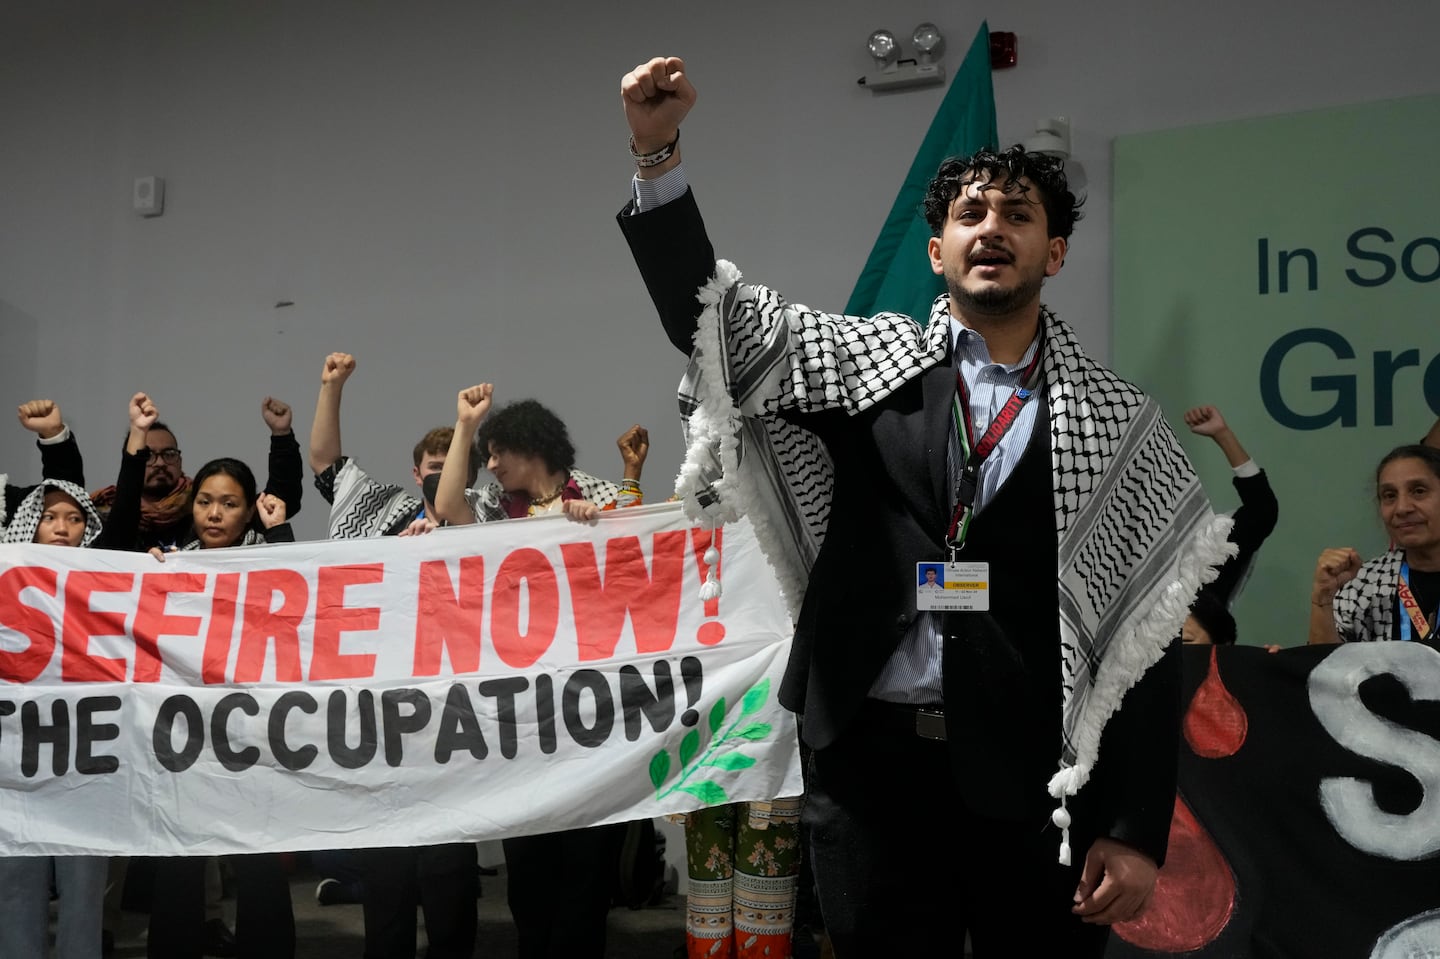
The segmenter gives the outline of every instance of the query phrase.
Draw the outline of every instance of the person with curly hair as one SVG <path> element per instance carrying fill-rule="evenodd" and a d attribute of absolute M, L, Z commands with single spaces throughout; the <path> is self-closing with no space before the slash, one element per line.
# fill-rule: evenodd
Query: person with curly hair
<path fill-rule="evenodd" d="M 578 522 L 593 519 L 602 511 L 642 503 L 639 475 L 648 448 L 648 433 L 634 425 L 618 442 L 626 466 L 622 483 L 616 484 L 576 469 L 575 450 L 563 421 L 535 399 L 513 401 L 490 415 L 494 386 L 486 382 L 462 391 L 457 395 L 457 424 L 435 496 L 436 513 L 447 523 L 456 525 L 561 513 Z M 464 481 L 476 451 L 494 480 L 480 489 L 467 489 Z"/>
<path fill-rule="evenodd" d="M 798 623 L 779 701 L 798 714 L 811 755 L 802 823 L 827 931 L 839 957 L 955 954 L 968 933 L 977 957 L 1023 954 L 1101 956 L 1110 925 L 1142 913 L 1167 849 L 1179 751 L 1180 624 L 1203 578 L 1224 556 L 1228 520 L 1217 518 L 1157 404 L 1082 352 L 1075 332 L 1040 301 L 1042 288 L 1064 265 L 1079 207 L 1060 161 L 1016 147 L 947 160 L 931 182 L 924 210 L 931 234 L 920 251 L 944 286 L 927 317 L 842 315 L 801 307 L 717 258 L 680 156 L 679 130 L 698 98 L 683 60 L 657 56 L 623 75 L 620 89 L 636 171 L 618 220 L 670 341 L 690 358 L 679 396 L 688 449 L 678 488 L 692 512 L 714 525 L 749 515 Z M 967 567 L 989 607 L 946 613 L 921 602 L 916 570 L 935 561 Z"/>
<path fill-rule="evenodd" d="M 563 421 L 536 400 L 519 400 L 491 413 L 494 385 L 482 382 L 457 394 L 457 422 L 433 502 L 441 519 L 452 526 L 561 514 L 576 522 L 594 521 L 602 511 L 643 503 L 640 478 L 649 443 L 647 431 L 635 425 L 617 441 L 624 461 L 624 479 L 618 485 L 576 469 L 575 450 Z M 625 824 L 610 825 L 504 839 L 507 875 L 507 899 L 517 929 L 519 959 L 602 959 L 605 952 L 606 924 Z M 494 481 L 477 490 L 465 488 L 472 456 L 478 448 Z"/>

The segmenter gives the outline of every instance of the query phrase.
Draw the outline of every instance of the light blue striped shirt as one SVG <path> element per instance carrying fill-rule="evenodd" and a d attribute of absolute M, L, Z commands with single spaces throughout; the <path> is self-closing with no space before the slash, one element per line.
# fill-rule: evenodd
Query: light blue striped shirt
<path fill-rule="evenodd" d="M 941 614 L 920 611 L 870 689 L 870 697 L 895 702 L 923 704 L 942 704 L 942 670 L 943 638 Z M 977 437 L 983 434 L 995 416 L 1021 384 L 1021 375 L 1039 347 L 1038 336 L 1018 362 L 1006 366 L 992 362 L 984 338 L 951 316 L 952 354 L 970 393 L 970 410 Z M 1038 403 L 1027 400 L 1013 424 L 981 465 L 974 507 L 977 515 L 996 495 L 1021 458 L 1034 430 Z M 913 566 L 881 575 L 899 575 L 912 584 L 915 580 Z M 933 561 L 935 556 L 915 556 L 914 562 Z"/>

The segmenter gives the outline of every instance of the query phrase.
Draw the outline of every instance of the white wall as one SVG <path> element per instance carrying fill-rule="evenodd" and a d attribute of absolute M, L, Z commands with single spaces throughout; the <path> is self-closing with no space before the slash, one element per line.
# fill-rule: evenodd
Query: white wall
<path fill-rule="evenodd" d="M 681 458 L 673 390 L 682 362 L 664 340 L 611 217 L 626 198 L 629 169 L 617 84 L 622 72 L 654 53 L 685 55 L 701 98 L 684 131 L 685 157 L 719 252 L 800 302 L 841 307 L 944 91 L 875 96 L 853 83 L 868 67 L 863 40 L 879 25 L 903 34 L 930 18 L 949 35 L 953 68 L 985 11 L 926 0 L 688 3 L 643 12 L 615 3 L 139 2 L 13 0 L 0 6 L 0 367 L 7 404 L 38 392 L 60 400 L 90 454 L 91 486 L 110 481 L 131 391 L 148 389 L 179 434 L 189 468 L 222 453 L 262 463 L 266 440 L 256 407 L 268 392 L 295 403 L 303 443 L 323 354 L 341 348 L 360 357 L 345 405 L 345 448 L 386 478 L 405 480 L 410 446 L 428 426 L 451 423 L 455 390 L 489 378 L 505 397 L 537 396 L 569 422 L 585 469 L 618 473 L 612 439 L 635 420 L 652 427 L 651 491 L 664 491 Z M 1108 355 L 1110 141 L 1118 134 L 1440 91 L 1431 48 L 1440 31 L 1440 4 L 1398 0 L 1269 4 L 1232 0 L 1200 4 L 1034 0 L 991 12 L 991 28 L 1019 33 L 1019 67 L 994 74 L 1002 141 L 1024 138 L 1038 116 L 1069 115 L 1092 197 L 1065 271 L 1046 295 L 1099 356 Z M 1430 170 L 1356 158 L 1364 144 L 1337 144 L 1336 161 L 1418 190 Z M 128 211 L 131 179 L 149 173 L 167 178 L 166 215 L 146 221 Z M 0 468 L 25 477 L 39 470 L 27 434 L 0 429 Z M 319 536 L 324 504 L 311 495 L 300 532 Z M 1176 189 L 1228 190 L 1232 184 L 1176 183 Z"/>

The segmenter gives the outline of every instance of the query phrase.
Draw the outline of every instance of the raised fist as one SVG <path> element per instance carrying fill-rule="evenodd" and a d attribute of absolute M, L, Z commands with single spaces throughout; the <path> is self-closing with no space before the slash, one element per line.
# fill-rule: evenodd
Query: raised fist
<path fill-rule="evenodd" d="M 1193 408 L 1185 412 L 1183 419 L 1194 434 L 1213 438 L 1227 428 L 1227 424 L 1222 414 L 1216 407 L 1207 405 Z"/>
<path fill-rule="evenodd" d="M 322 372 L 322 385 L 329 386 L 342 386 L 356 368 L 356 362 L 352 354 L 335 352 L 327 356 Z"/>
<path fill-rule="evenodd" d="M 275 398 L 267 396 L 262 402 L 262 417 L 270 429 L 273 435 L 283 435 L 291 431 L 292 419 L 292 410 L 289 405 Z"/>
<path fill-rule="evenodd" d="M 639 479 L 649 449 L 648 431 L 637 423 L 616 440 L 625 469 L 625 477 L 631 479 Z"/>
<path fill-rule="evenodd" d="M 1345 584 L 1354 579 L 1361 566 L 1360 555 L 1352 548 L 1327 548 L 1319 555 L 1312 590 L 1312 602 L 1318 605 L 1329 606 L 1335 595 Z"/>
<path fill-rule="evenodd" d="M 494 386 L 489 383 L 483 383 L 461 391 L 457 396 L 457 417 L 460 423 L 473 432 L 484 419 L 492 405 Z"/>
<path fill-rule="evenodd" d="M 19 422 L 25 429 L 38 434 L 41 438 L 48 439 L 58 435 L 64 427 L 59 406 L 52 401 L 43 399 L 29 401 L 20 405 L 17 410 Z"/>
<path fill-rule="evenodd" d="M 685 72 L 684 61 L 674 57 L 656 57 L 636 68 L 622 78 L 621 90 L 625 113 L 634 141 L 634 149 L 640 153 L 652 153 L 660 150 L 676 138 L 681 123 L 696 102 L 696 92 Z"/>
<path fill-rule="evenodd" d="M 141 392 L 133 395 L 129 403 L 128 409 L 129 419 L 132 427 L 141 431 L 148 430 L 158 419 L 158 411 L 153 402 L 147 394 Z"/>

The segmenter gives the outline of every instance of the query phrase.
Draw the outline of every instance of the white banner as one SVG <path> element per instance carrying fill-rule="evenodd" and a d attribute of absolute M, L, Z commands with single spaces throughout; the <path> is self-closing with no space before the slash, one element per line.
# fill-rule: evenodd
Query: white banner
<path fill-rule="evenodd" d="M 792 630 L 773 575 L 746 523 L 727 525 L 719 535 L 692 527 L 675 504 L 606 512 L 593 528 L 552 517 L 443 530 L 421 537 L 306 543 L 173 554 L 162 564 L 148 555 L 43 546 L 0 546 L 0 854 L 204 854 L 422 844 L 498 838 L 643 818 L 721 803 L 801 793 L 794 719 L 775 701 Z M 711 543 L 719 552 L 720 599 L 701 600 Z"/>

